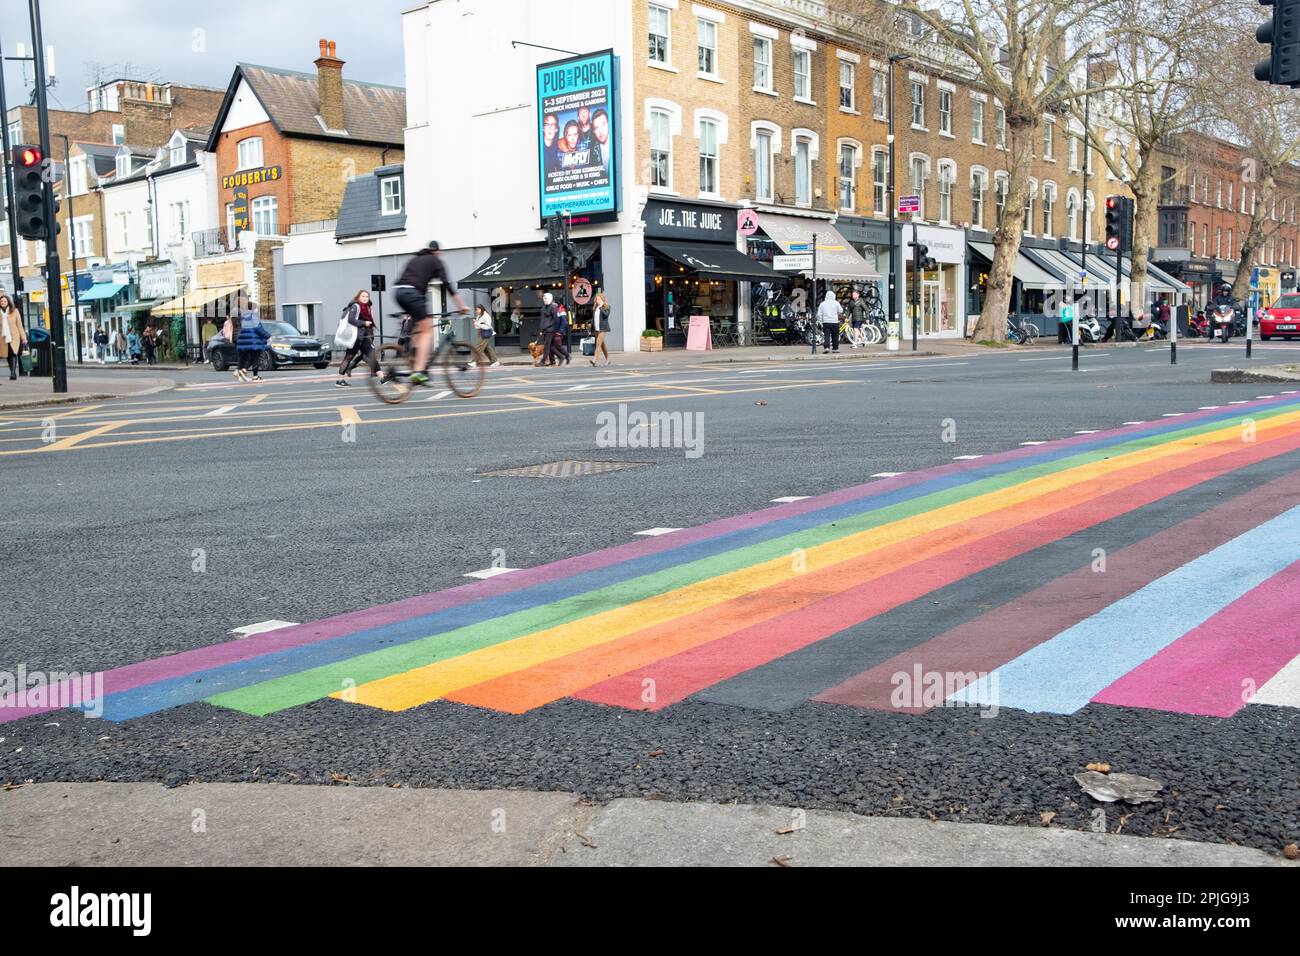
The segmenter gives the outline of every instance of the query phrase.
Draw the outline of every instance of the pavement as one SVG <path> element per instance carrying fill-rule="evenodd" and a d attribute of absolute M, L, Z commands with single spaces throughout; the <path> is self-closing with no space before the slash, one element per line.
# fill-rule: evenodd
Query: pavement
<path fill-rule="evenodd" d="M 55 394 L 50 377 L 21 376 L 14 381 L 0 375 L 0 411 L 32 407 L 78 403 L 149 395 L 168 390 L 176 385 L 174 380 L 151 371 L 142 373 L 139 369 L 118 371 L 110 367 L 87 366 L 69 368 L 69 391 Z"/>
<path fill-rule="evenodd" d="M 625 363 L 609 369 L 490 370 L 483 394 L 465 401 L 435 389 L 396 409 L 311 371 L 278 373 L 256 387 L 198 369 L 165 394 L 80 406 L 47 430 L 39 412 L 8 414 L 0 445 L 8 492 L 29 505 L 0 516 L 7 558 L 23 588 L 0 634 L 0 673 L 102 672 L 104 719 L 87 719 L 65 708 L 0 709 L 0 782 L 181 785 L 367 782 L 410 791 L 564 792 L 597 804 L 746 805 L 1027 830 L 1103 830 L 1126 838 L 1250 847 L 1274 857 L 1300 838 L 1300 652 L 1293 628 L 1300 463 L 1293 388 L 1209 384 L 1211 369 L 1244 362 L 1244 348 L 1186 345 L 1171 368 L 1166 347 L 1088 349 L 1076 374 L 1067 348 L 975 350 L 910 360 Z M 1073 777 L 1094 761 L 1161 782 L 1156 802 L 1122 809 L 1098 806 Z M 540 478 L 532 466 L 570 460 L 601 464 L 586 477 Z M 1285 364 L 1300 348 L 1269 342 L 1250 364 Z"/>
<path fill-rule="evenodd" d="M 1045 826 L 1017 828 L 877 817 L 775 806 L 728 805 L 621 799 L 600 806 L 563 792 L 422 790 L 340 785 L 330 787 L 200 784 L 168 789 L 152 784 L 33 784 L 0 793 L 0 854 L 12 866 L 493 866 L 664 867 L 781 866 L 1257 867 L 1300 866 L 1257 850 L 1178 840 L 1154 840 Z"/>

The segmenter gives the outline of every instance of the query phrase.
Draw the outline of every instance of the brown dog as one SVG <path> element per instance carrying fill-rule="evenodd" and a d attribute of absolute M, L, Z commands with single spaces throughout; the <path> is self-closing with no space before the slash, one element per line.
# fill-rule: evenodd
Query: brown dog
<path fill-rule="evenodd" d="M 529 352 L 533 360 L 534 367 L 538 366 L 545 352 L 544 346 L 538 342 L 531 342 L 528 346 Z"/>

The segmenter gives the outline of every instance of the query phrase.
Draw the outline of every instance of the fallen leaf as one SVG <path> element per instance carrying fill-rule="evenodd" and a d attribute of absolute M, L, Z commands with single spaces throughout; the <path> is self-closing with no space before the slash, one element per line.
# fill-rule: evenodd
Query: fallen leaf
<path fill-rule="evenodd" d="M 775 857 L 769 862 L 775 865 L 783 867 L 790 867 L 790 857 L 786 856 L 782 857 Z"/>
<path fill-rule="evenodd" d="M 597 845 L 588 837 L 580 833 L 576 834 L 586 848 L 597 848 Z"/>
<path fill-rule="evenodd" d="M 661 749 L 658 749 L 646 755 L 651 758 L 656 758 L 661 757 L 666 755 L 665 751 Z"/>
<path fill-rule="evenodd" d="M 1040 812 L 1040 820 L 1043 826 L 1049 826 L 1052 822 L 1057 814 L 1056 812 L 1049 811 L 1049 812 Z"/>
<path fill-rule="evenodd" d="M 1289 844 L 1283 848 L 1283 854 L 1287 859 L 1292 860 L 1300 859 L 1300 847 L 1296 844 Z"/>
<path fill-rule="evenodd" d="M 782 829 L 775 831 L 776 835 L 788 835 L 793 833 L 798 832 L 799 828 L 794 826 Z"/>
<path fill-rule="evenodd" d="M 351 784 L 355 782 L 348 775 L 331 772 L 331 779 L 333 783 L 346 784 Z"/>
<path fill-rule="evenodd" d="M 1150 778 L 1129 774 L 1115 774 L 1107 775 L 1093 771 L 1073 775 L 1074 779 L 1087 794 L 1100 802 L 1109 803 L 1123 801 L 1132 804 L 1138 804 L 1146 802 L 1161 802 L 1156 795 L 1164 786 L 1161 782 Z"/>
<path fill-rule="evenodd" d="M 1109 774 L 1111 771 L 1111 766 L 1107 763 L 1091 763 L 1086 766 L 1086 770 L 1103 774 Z"/>

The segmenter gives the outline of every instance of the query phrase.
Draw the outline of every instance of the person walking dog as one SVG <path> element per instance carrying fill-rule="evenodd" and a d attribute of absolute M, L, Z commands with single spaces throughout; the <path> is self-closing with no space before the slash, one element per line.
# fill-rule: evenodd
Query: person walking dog
<path fill-rule="evenodd" d="M 494 346 L 495 330 L 492 316 L 482 304 L 476 306 L 474 325 L 479 338 L 479 347 L 490 364 L 490 367 L 499 367 L 500 363 Z"/>

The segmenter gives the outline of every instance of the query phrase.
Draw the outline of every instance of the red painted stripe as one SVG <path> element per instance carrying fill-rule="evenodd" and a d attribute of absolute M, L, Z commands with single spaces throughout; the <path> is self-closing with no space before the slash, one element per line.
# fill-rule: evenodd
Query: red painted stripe
<path fill-rule="evenodd" d="M 1290 473 L 1211 510 L 1195 516 L 1144 541 L 1108 555 L 1106 574 L 1093 572 L 1090 562 L 1076 571 L 871 668 L 814 698 L 821 702 L 883 710 L 923 713 L 931 708 L 895 708 L 891 702 L 893 674 L 913 674 L 918 666 L 926 673 L 953 674 L 988 673 L 1195 558 L 1222 545 L 1260 524 L 1300 504 L 1300 475 Z"/>
<path fill-rule="evenodd" d="M 1296 611 L 1300 589 L 1300 561 L 1251 591 L 1100 692 L 1093 700 L 1100 703 L 1228 718 L 1245 706 L 1251 695 L 1300 653 L 1300 614 Z"/>
<path fill-rule="evenodd" d="M 1147 502 L 1260 460 L 1300 449 L 1300 434 L 1289 428 L 1284 437 L 1251 445 L 1233 446 L 1231 451 L 1198 461 L 1210 449 L 1200 447 L 1173 457 L 1176 461 L 1190 458 L 1197 463 L 1142 479 L 1143 496 L 1098 493 L 1098 498 L 995 534 L 948 554 L 941 555 L 849 589 L 791 614 L 750 626 L 687 651 L 603 681 L 574 695 L 579 699 L 632 709 L 660 710 L 718 682 L 757 667 L 968 576 L 1139 507 Z M 653 681 L 655 701 L 647 705 L 643 699 L 645 681 Z M 1113 476 L 1094 483 L 1110 491 L 1116 487 Z M 1168 458 L 1161 463 L 1165 469 L 1172 463 Z"/>

